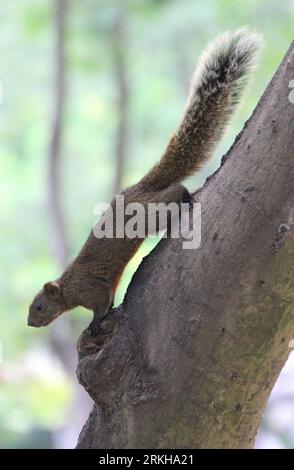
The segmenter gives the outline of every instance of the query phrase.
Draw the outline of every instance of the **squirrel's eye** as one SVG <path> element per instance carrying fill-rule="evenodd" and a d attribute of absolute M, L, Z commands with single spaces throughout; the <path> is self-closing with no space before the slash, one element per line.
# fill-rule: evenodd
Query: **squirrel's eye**
<path fill-rule="evenodd" d="M 35 305 L 35 309 L 40 312 L 41 311 L 43 310 L 43 304 L 42 303 L 38 303 Z"/>

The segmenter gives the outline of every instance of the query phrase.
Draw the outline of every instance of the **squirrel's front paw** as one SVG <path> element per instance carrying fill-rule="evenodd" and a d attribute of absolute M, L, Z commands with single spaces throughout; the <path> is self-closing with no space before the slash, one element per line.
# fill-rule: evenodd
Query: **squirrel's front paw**
<path fill-rule="evenodd" d="M 92 337 L 97 337 L 100 331 L 100 321 L 98 321 L 95 317 L 90 324 L 88 328 L 89 331 Z"/>
<path fill-rule="evenodd" d="M 103 348 L 110 340 L 116 332 L 118 328 L 118 324 L 114 321 L 110 320 L 102 320 L 101 323 L 96 321 L 93 327 L 92 322 L 89 326 L 81 335 L 78 341 L 78 350 L 79 360 L 86 356 L 97 352 Z M 98 327 L 98 334 L 97 331 L 97 325 Z"/>
<path fill-rule="evenodd" d="M 89 330 L 89 328 L 87 328 L 81 335 L 79 338 L 77 347 L 79 360 L 89 355 L 97 353 L 100 349 L 102 349 L 106 342 L 105 338 L 100 336 L 93 337 Z"/>

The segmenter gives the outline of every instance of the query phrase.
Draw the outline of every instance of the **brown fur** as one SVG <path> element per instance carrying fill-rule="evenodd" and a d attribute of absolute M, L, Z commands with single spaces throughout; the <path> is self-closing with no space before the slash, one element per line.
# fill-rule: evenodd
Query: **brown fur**
<path fill-rule="evenodd" d="M 209 158 L 224 129 L 226 123 L 237 103 L 246 82 L 246 76 L 252 65 L 257 46 L 257 36 L 243 29 L 233 33 L 226 33 L 214 42 L 202 58 L 194 77 L 184 116 L 178 129 L 172 137 L 166 151 L 161 160 L 139 183 L 123 191 L 125 198 L 125 205 L 132 202 L 139 202 L 146 207 L 148 203 L 180 203 L 187 194 L 187 190 L 178 183 L 195 171 Z M 94 319 L 90 326 L 91 334 L 97 334 L 100 321 L 105 315 L 112 304 L 116 286 L 125 267 L 143 241 L 139 238 L 96 238 L 92 232 L 76 258 L 56 281 L 46 284 L 35 298 L 30 307 L 28 324 L 37 327 L 47 325 L 64 312 L 80 305 L 94 311 Z M 115 198 L 110 205 L 115 208 Z M 123 221 L 127 222 L 128 216 Z"/>

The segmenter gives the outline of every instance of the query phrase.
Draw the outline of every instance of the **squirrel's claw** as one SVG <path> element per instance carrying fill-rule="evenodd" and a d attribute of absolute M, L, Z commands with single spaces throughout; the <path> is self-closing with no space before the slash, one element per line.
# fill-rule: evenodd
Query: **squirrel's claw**
<path fill-rule="evenodd" d="M 184 189 L 183 199 L 182 201 L 183 203 L 187 203 L 189 204 L 189 208 L 190 210 L 193 209 L 194 202 L 192 194 L 185 188 Z"/>
<path fill-rule="evenodd" d="M 88 329 L 89 330 L 92 337 L 97 337 L 100 331 L 100 322 L 94 317 L 89 326 Z"/>

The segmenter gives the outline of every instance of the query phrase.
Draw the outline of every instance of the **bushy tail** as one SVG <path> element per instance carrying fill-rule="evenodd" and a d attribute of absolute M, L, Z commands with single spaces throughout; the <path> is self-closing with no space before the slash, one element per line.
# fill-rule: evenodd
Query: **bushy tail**
<path fill-rule="evenodd" d="M 141 181 L 144 185 L 151 186 L 155 189 L 161 190 L 176 182 L 180 182 L 185 178 L 197 171 L 211 155 L 222 134 L 229 119 L 239 101 L 250 76 L 250 72 L 254 68 L 261 43 L 260 36 L 244 27 L 234 32 L 226 32 L 215 39 L 202 54 L 193 78 L 183 118 L 178 128 L 174 134 L 161 160 Z"/>

